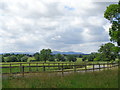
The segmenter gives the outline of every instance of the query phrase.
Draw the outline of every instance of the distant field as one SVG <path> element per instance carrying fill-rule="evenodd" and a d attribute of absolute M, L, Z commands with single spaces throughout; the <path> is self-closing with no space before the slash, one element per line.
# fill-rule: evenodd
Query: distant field
<path fill-rule="evenodd" d="M 15 77 L 3 78 L 2 80 L 2 84 L 3 88 L 118 88 L 118 68 L 113 68 L 115 69 L 102 71 L 96 72 L 79 73 L 72 73 L 68 74 L 63 77 L 62 77 L 59 75 L 52 73 L 45 73 L 33 74 L 33 73 L 28 77 Z"/>
<path fill-rule="evenodd" d="M 81 62 L 82 60 L 82 58 L 77 58 L 77 61 L 75 62 Z"/>
<path fill-rule="evenodd" d="M 62 67 L 59 68 L 58 65 L 58 61 L 57 63 L 45 63 L 44 65 L 46 66 L 56 66 L 58 67 L 46 67 L 45 70 L 48 71 L 53 71 L 58 70 Z M 42 72 L 44 68 L 42 67 L 24 67 L 24 72 L 30 72 L 28 71 L 36 72 L 37 71 Z M 18 66 L 11 69 L 12 73 L 19 72 L 20 72 L 20 64 L 15 63 L 11 63 L 12 65 L 11 66 Z M 5 63 L 7 64 L 3 63 L 6 65 L 1 65 L 1 67 L 7 67 L 9 68 L 2 68 L 2 73 L 9 73 L 10 71 L 10 67 L 9 69 L 10 65 L 10 63 Z M 40 66 L 44 66 L 42 65 L 44 64 L 40 63 L 36 64 L 36 62 L 32 62 L 31 64 L 30 62 L 30 66 L 38 66 L 36 65 Z M 68 65 L 71 64 L 69 65 L 73 65 L 76 63 L 67 63 L 63 62 L 65 63 L 59 63 L 59 65 Z M 68 69 L 67 68 L 67 66 L 63 66 L 67 69 L 63 69 L 65 70 L 63 71 L 68 70 L 73 70 L 74 68 L 75 67 L 71 67 Z M 22 66 L 29 66 L 29 63 L 22 63 Z M 82 68 L 77 68 L 77 70 L 80 69 L 85 69 L 85 67 L 80 67 Z M 87 66 L 87 68 L 91 68 L 91 66 Z"/>
<path fill-rule="evenodd" d="M 77 58 L 77 61 L 75 62 L 64 61 L 66 62 L 62 61 L 64 62 L 59 61 L 61 62 L 58 61 L 54 61 L 56 62 L 52 61 L 51 62 L 49 61 L 45 62 L 48 63 L 81 63 L 82 62 L 82 58 Z M 35 58 L 33 57 L 29 57 L 27 62 L 1 62 L 4 64 L 15 63 L 28 63 L 28 62 L 33 63 L 37 63 L 35 62 L 30 62 L 30 60 L 35 60 Z M 96 61 L 92 62 L 89 63 L 97 63 L 99 62 L 100 63 L 106 63 L 106 61 Z M 44 63 L 44 61 L 43 61 L 39 61 L 37 62 Z M 3 57 L 6 59 L 8 57 Z"/>
<path fill-rule="evenodd" d="M 30 60 L 35 60 L 35 58 L 33 57 L 29 57 L 27 61 L 28 62 L 30 62 Z"/>
<path fill-rule="evenodd" d="M 19 67 L 12 68 L 12 72 L 20 72 L 20 63 L 23 65 L 21 66 L 29 66 L 29 63 L 30 63 L 30 66 L 38 66 L 36 65 L 41 66 L 42 66 L 44 62 L 44 65 L 49 65 L 47 66 L 51 65 L 50 66 L 58 65 L 58 64 L 59 63 L 60 66 L 61 65 L 63 64 L 61 63 L 65 63 L 62 65 L 69 65 L 70 63 L 71 65 L 78 64 L 85 64 L 86 62 L 84 62 L 83 63 L 82 58 L 77 58 L 77 61 L 75 62 L 71 62 L 67 61 L 63 62 L 59 62 L 58 61 L 52 62 L 47 61 L 45 64 L 44 61 L 32 62 L 5 62 L 0 63 L 0 67 L 10 67 L 10 63 L 12 67 L 13 66 L 17 66 Z M 29 72 L 29 70 L 34 71 L 32 72 L 37 71 L 43 71 L 43 67 L 34 67 L 28 68 L 30 67 L 26 67 L 24 68 L 25 72 Z M 57 68 L 59 67 L 46 67 L 45 69 L 48 71 L 60 70 Z M 9 73 L 10 72 L 10 68 L 2 68 L 2 73 Z M 106 63 L 108 62 L 98 61 L 96 62 L 87 62 L 88 63 Z M 35 58 L 33 57 L 29 57 L 28 60 L 35 60 Z M 77 68 L 80 69 L 85 69 L 85 67 L 81 68 Z M 91 66 L 86 67 L 89 68 L 91 68 Z M 71 70 L 71 69 L 72 68 L 68 69 Z"/>

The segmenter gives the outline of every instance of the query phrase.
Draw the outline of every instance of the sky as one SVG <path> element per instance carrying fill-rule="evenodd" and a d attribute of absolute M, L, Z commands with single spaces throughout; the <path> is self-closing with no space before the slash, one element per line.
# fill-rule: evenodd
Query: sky
<path fill-rule="evenodd" d="M 111 25 L 109 21 L 104 18 L 104 10 L 105 12 L 107 6 L 117 3 L 118 0 L 107 0 L 110 2 L 108 2 L 104 0 L 97 0 L 97 2 L 94 1 L 96 0 L 0 0 L 0 53 L 17 52 L 37 52 L 41 50 L 41 49 L 45 49 L 49 48 L 53 51 L 67 51 L 82 52 L 87 54 L 92 52 L 96 52 L 100 47 L 103 44 L 110 42 L 109 39 L 109 28 Z"/>

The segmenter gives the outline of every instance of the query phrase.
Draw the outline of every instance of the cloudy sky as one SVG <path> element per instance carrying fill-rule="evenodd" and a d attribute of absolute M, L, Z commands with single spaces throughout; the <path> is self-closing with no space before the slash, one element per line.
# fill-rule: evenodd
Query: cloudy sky
<path fill-rule="evenodd" d="M 54 51 L 73 51 L 87 53 L 94 52 L 98 50 L 100 45 L 109 42 L 109 36 L 108 32 L 110 25 L 109 21 L 105 19 L 104 18 L 104 12 L 107 6 L 111 4 L 117 2 L 96 2 L 92 0 L 0 0 L 0 53 L 11 52 L 35 52 L 39 51 L 44 48 L 49 48 L 53 50 Z"/>

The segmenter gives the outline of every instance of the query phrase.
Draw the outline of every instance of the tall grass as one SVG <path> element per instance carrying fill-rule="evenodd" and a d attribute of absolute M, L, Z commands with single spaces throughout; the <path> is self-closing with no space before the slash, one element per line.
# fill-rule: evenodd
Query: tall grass
<path fill-rule="evenodd" d="M 29 75 L 24 77 L 13 77 L 3 78 L 2 82 L 3 88 L 118 88 L 118 68 L 115 68 L 111 70 L 99 71 L 94 72 L 78 73 L 72 73 L 66 74 L 63 76 L 59 75 L 61 74 L 50 73 L 46 73 L 32 74 Z"/>

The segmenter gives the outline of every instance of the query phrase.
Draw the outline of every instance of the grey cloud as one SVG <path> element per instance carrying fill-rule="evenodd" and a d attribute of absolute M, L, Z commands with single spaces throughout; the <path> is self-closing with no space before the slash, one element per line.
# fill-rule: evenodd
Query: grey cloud
<path fill-rule="evenodd" d="M 12 51 L 15 46 L 16 50 L 25 50 L 34 51 L 34 52 L 38 49 L 46 48 L 50 48 L 54 50 L 72 50 L 77 51 L 77 49 L 83 51 L 81 52 L 86 52 L 85 50 L 89 51 L 88 52 L 92 51 L 97 50 L 98 47 L 94 45 L 98 45 L 98 44 L 87 46 L 86 43 L 91 44 L 96 42 L 100 43 L 104 42 L 109 41 L 109 37 L 108 32 L 105 31 L 103 27 L 107 22 L 108 21 L 103 19 L 102 20 L 104 11 L 107 5 L 111 4 L 109 3 L 102 3 L 104 4 L 99 3 L 95 3 L 93 4 L 93 8 L 83 8 L 83 10 L 78 10 L 79 8 L 74 9 L 76 10 L 70 11 L 63 8 L 65 7 L 60 5 L 62 4 L 58 2 L 51 3 L 47 3 L 41 2 L 45 8 L 45 12 L 43 7 L 43 11 L 40 11 L 38 5 L 37 6 L 32 8 L 33 2 L 32 0 L 29 1 L 25 0 L 26 2 L 17 4 L 12 4 L 12 5 L 17 8 L 13 9 L 10 9 L 10 8 L 12 1 L 10 4 L 6 2 L 0 2 L 0 12 L 5 15 L 0 15 L 0 21 L 2 21 L 2 23 L 0 23 L 0 32 L 2 33 L 0 37 L 3 41 L 3 46 L 5 47 L 10 44 L 9 48 L 5 48 L 5 51 Z M 82 44 L 86 45 L 86 48 L 90 48 L 89 50 L 85 48 Z M 86 28 L 88 29 L 88 32 L 84 33 Z M 75 18 L 79 20 L 75 21 Z M 82 21 L 78 22 L 76 22 L 80 20 Z M 95 17 L 95 19 L 93 18 L 91 17 Z M 82 49 L 80 49 L 80 45 Z M 27 3 L 28 2 L 29 6 Z"/>

